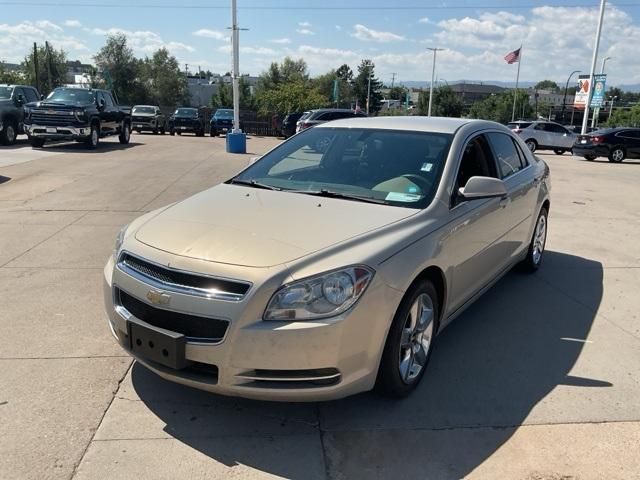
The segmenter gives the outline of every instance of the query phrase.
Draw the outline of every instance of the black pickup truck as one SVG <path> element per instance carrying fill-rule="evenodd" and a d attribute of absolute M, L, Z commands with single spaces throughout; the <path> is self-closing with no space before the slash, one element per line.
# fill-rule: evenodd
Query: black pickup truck
<path fill-rule="evenodd" d="M 73 140 L 85 143 L 88 148 L 95 149 L 98 145 L 100 138 L 117 135 L 121 144 L 129 144 L 131 129 L 131 115 L 129 110 L 119 107 L 111 93 L 107 90 L 63 87 L 54 89 L 44 101 L 26 104 L 25 109 L 25 117 L 24 121 L 28 135 L 34 148 L 40 148 L 49 140 Z"/>
<path fill-rule="evenodd" d="M 15 143 L 17 135 L 26 133 L 24 126 L 24 105 L 28 103 L 37 101 L 40 97 L 37 90 L 33 86 L 17 85 L 0 85 L 0 142 L 4 145 L 11 145 Z"/>
<path fill-rule="evenodd" d="M 204 136 L 205 132 L 205 125 L 203 117 L 198 108 L 192 108 L 184 107 L 176 109 L 174 113 L 169 118 L 168 124 L 170 135 L 180 134 L 188 132 L 192 132 L 197 136 Z"/>

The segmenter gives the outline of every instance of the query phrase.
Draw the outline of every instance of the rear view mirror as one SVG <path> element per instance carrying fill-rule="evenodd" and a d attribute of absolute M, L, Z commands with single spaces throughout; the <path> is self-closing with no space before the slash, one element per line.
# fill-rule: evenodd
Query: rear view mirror
<path fill-rule="evenodd" d="M 459 189 L 460 196 L 467 200 L 503 197 L 507 195 L 506 187 L 503 181 L 499 179 L 491 177 L 475 176 L 469 179 L 464 187 Z"/>

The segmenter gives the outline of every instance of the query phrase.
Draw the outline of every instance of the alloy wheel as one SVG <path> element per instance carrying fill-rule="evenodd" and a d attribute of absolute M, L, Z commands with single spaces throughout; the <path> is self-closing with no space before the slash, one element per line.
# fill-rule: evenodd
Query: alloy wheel
<path fill-rule="evenodd" d="M 611 153 L 611 159 L 615 162 L 621 162 L 624 158 L 624 152 L 622 149 L 618 148 Z"/>
<path fill-rule="evenodd" d="M 416 299 L 409 310 L 402 333 L 400 343 L 399 362 L 398 366 L 400 375 L 405 384 L 412 383 L 419 375 L 426 365 L 429 351 L 432 343 L 434 324 L 434 306 L 431 298 L 427 293 L 422 293 Z"/>
<path fill-rule="evenodd" d="M 534 141 L 530 140 L 526 142 L 527 147 L 528 147 L 531 152 L 535 152 L 536 148 L 536 144 Z"/>
<path fill-rule="evenodd" d="M 545 215 L 540 215 L 537 223 L 536 228 L 534 235 L 533 244 L 532 257 L 533 261 L 536 265 L 540 262 L 545 246 L 547 229 L 546 228 L 546 222 L 547 220 Z"/>
<path fill-rule="evenodd" d="M 9 124 L 6 128 L 6 134 L 5 132 L 7 143 L 10 144 L 10 145 L 14 143 L 16 139 L 16 133 L 15 129 L 13 125 Z"/>

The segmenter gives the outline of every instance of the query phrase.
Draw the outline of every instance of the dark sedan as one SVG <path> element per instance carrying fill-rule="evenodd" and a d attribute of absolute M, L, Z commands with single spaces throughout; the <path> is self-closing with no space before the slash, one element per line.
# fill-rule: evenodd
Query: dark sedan
<path fill-rule="evenodd" d="M 282 135 L 286 138 L 290 137 L 296 133 L 296 125 L 298 121 L 302 116 L 304 112 L 297 112 L 293 113 L 290 113 L 284 118 L 282 126 Z"/>
<path fill-rule="evenodd" d="M 640 128 L 625 128 L 613 128 L 598 130 L 586 135 L 579 135 L 573 147 L 573 151 L 574 155 L 582 156 L 588 160 L 593 160 L 598 157 L 607 157 L 611 163 L 618 163 L 627 158 L 640 159 Z"/>

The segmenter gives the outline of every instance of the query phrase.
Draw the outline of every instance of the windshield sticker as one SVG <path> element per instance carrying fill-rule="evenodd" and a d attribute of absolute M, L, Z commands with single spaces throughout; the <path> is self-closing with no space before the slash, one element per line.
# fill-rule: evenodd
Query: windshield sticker
<path fill-rule="evenodd" d="M 421 168 L 421 171 L 428 172 L 429 172 L 432 170 L 433 166 L 433 164 L 431 163 L 424 163 Z"/>
<path fill-rule="evenodd" d="M 415 194 L 398 192 L 389 192 L 385 199 L 385 200 L 389 201 L 404 202 L 414 202 L 420 200 L 423 196 Z"/>

